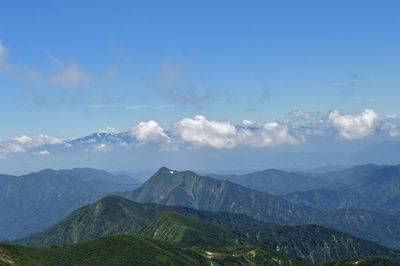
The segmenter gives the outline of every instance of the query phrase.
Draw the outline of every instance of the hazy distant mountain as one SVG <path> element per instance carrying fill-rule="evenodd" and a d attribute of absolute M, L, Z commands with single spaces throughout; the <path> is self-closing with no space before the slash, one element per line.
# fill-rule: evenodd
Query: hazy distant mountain
<path fill-rule="evenodd" d="M 87 168 L 82 169 L 64 170 L 55 171 L 49 169 L 23 176 L 0 178 L 0 221 L 0 239 L 5 240 L 10 240 L 18 238 L 41 231 L 56 223 L 67 215 L 72 211 L 82 206 L 93 202 L 108 193 L 133 189 L 139 185 L 137 181 L 126 176 L 114 176 L 107 172 Z"/>
<path fill-rule="evenodd" d="M 212 177 L 219 179 L 228 180 L 230 181 L 252 189 L 276 195 L 286 194 L 297 191 L 306 191 L 312 189 L 324 187 L 328 186 L 331 182 L 316 175 L 292 172 L 287 172 L 275 169 L 267 169 L 267 170 L 241 175 L 212 175 Z"/>
<path fill-rule="evenodd" d="M 396 248 L 400 248 L 400 216 L 389 215 L 382 213 L 372 212 L 364 210 L 335 210 L 337 211 L 323 212 L 318 216 L 316 223 L 343 231 L 356 236 L 376 242 L 382 245 Z"/>
<path fill-rule="evenodd" d="M 339 182 L 346 185 L 341 185 L 329 186 L 323 189 L 318 189 L 302 192 L 296 192 L 286 195 L 285 198 L 290 201 L 299 205 L 306 206 L 321 210 L 348 209 L 362 209 L 383 212 L 390 214 L 400 214 L 400 178 L 400 166 L 379 166 L 372 164 L 368 164 L 347 169 L 340 171 L 322 174 L 321 177 L 331 180 L 333 182 Z"/>
<path fill-rule="evenodd" d="M 372 211 L 382 211 L 376 204 L 369 199 L 364 197 L 357 193 L 354 189 L 344 185 L 340 184 L 336 185 L 333 185 L 327 188 L 317 189 L 301 192 L 300 191 L 291 193 L 283 196 L 282 197 L 291 202 L 304 207 L 309 207 L 323 211 L 330 211 L 340 209 L 360 209 Z"/>

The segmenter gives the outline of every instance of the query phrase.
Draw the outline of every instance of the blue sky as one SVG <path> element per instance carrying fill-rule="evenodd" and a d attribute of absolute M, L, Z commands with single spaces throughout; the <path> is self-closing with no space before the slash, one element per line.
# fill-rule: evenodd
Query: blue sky
<path fill-rule="evenodd" d="M 275 119 L 284 120 L 290 111 L 316 112 L 325 115 L 336 109 L 345 114 L 359 114 L 369 107 L 382 117 L 399 113 L 400 85 L 400 36 L 399 1 L 38 1 L 3 1 L 0 12 L 0 113 L 0 141 L 24 134 L 34 137 L 41 134 L 67 138 L 86 135 L 108 126 L 124 131 L 142 121 L 154 120 L 167 129 L 178 120 L 200 114 L 211 120 L 226 121 L 249 120 L 264 123 Z"/>

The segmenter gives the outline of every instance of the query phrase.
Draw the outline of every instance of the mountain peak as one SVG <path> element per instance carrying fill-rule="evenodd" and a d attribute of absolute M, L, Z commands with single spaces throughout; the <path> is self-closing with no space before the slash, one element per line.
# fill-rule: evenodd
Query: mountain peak
<path fill-rule="evenodd" d="M 152 176 L 164 175 L 162 176 L 167 175 L 171 175 L 176 174 L 181 172 L 182 171 L 178 171 L 170 169 L 166 167 L 162 167 Z"/>

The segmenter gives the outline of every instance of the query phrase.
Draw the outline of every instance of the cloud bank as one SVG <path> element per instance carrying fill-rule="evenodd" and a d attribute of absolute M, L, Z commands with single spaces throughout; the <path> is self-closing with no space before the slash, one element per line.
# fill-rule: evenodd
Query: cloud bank
<path fill-rule="evenodd" d="M 210 120 L 200 114 L 192 118 L 186 117 L 173 124 L 169 130 L 164 129 L 154 120 L 140 122 L 132 127 L 126 132 L 120 132 L 110 128 L 82 138 L 66 139 L 57 138 L 42 134 L 35 139 L 22 135 L 7 141 L 0 142 L 0 156 L 4 159 L 9 153 L 23 153 L 30 151 L 37 155 L 50 155 L 46 145 L 60 145 L 67 148 L 78 147 L 84 147 L 85 152 L 91 149 L 100 152 L 108 151 L 118 148 L 132 148 L 149 144 L 159 146 L 160 150 L 179 150 L 181 146 L 193 148 L 209 147 L 215 149 L 231 149 L 241 146 L 262 148 L 283 145 L 297 145 L 308 141 L 313 136 L 330 135 L 333 129 L 339 141 L 344 140 L 350 141 L 370 138 L 381 132 L 385 133 L 390 137 L 400 137 L 400 122 L 397 114 L 383 117 L 373 110 L 366 109 L 359 114 L 343 114 L 336 110 L 329 112 L 325 115 L 317 113 L 307 113 L 299 110 L 289 113 L 288 119 L 281 121 L 272 121 L 264 123 L 259 123 L 247 120 L 238 123 L 227 121 Z"/>

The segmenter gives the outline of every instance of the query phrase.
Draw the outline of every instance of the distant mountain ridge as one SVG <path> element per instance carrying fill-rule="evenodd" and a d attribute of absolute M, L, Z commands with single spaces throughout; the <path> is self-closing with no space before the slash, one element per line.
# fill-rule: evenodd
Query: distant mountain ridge
<path fill-rule="evenodd" d="M 364 209 L 377 212 L 383 212 L 387 214 L 398 215 L 400 214 L 400 177 L 400 165 L 379 166 L 372 164 L 358 166 L 340 171 L 321 174 L 321 177 L 329 180 L 342 183 L 342 186 L 334 185 L 328 186 L 324 188 L 311 190 L 302 192 L 294 192 L 284 196 L 284 198 L 294 203 L 302 206 L 306 206 L 325 211 L 340 209 Z"/>
<path fill-rule="evenodd" d="M 138 182 L 126 176 L 115 176 L 107 172 L 88 168 L 82 168 L 70 170 L 55 170 L 47 169 L 36 173 L 15 177 L 0 178 L 0 218 L 0 239 L 5 240 L 13 240 L 34 233 L 42 231 L 62 219 L 72 211 L 84 205 L 91 203 L 112 192 L 129 190 L 139 186 Z"/>
<path fill-rule="evenodd" d="M 288 172 L 276 169 L 267 169 L 267 170 L 241 175 L 210 175 L 217 179 L 228 180 L 230 181 L 252 189 L 275 195 L 280 195 L 298 191 L 306 191 L 312 189 L 325 187 L 333 183 L 315 174 L 309 174 L 297 172 Z"/>
<path fill-rule="evenodd" d="M 338 229 L 369 240 L 375 240 L 384 245 L 392 247 L 400 247 L 400 227 L 400 216 L 395 216 L 364 210 L 351 210 L 323 212 L 311 209 L 303 208 L 288 202 L 279 197 L 257 191 L 223 180 L 218 180 L 208 177 L 202 177 L 190 171 L 176 171 L 163 167 L 139 188 L 129 192 L 119 194 L 137 202 L 152 202 L 169 205 L 180 205 L 202 210 L 243 213 L 258 220 L 281 224 L 301 224 L 314 223 Z"/>
<path fill-rule="evenodd" d="M 397 214 L 400 197 L 398 193 L 399 166 L 378 166 L 371 164 L 334 172 L 319 174 L 317 178 L 323 178 L 332 183 L 325 188 L 302 192 L 296 192 L 283 196 L 287 199 L 253 190 L 225 180 L 216 180 L 210 177 L 199 176 L 190 171 L 178 171 L 162 168 L 140 188 L 131 191 L 137 184 L 126 184 L 133 181 L 127 176 L 116 176 L 103 171 L 84 168 L 56 171 L 48 169 L 20 177 L 0 175 L 0 211 L 7 214 L 0 217 L 0 240 L 10 240 L 22 237 L 32 233 L 43 231 L 63 218 L 73 210 L 87 204 L 94 202 L 104 196 L 119 190 L 117 194 L 141 202 L 152 202 L 169 205 L 179 205 L 204 210 L 247 214 L 255 219 L 269 223 L 284 224 L 294 224 L 314 223 L 341 230 L 366 239 L 375 240 L 384 245 L 400 248 L 400 216 L 387 213 Z M 332 184 L 339 180 L 343 184 Z M 282 172 L 285 176 L 292 173 Z M 303 173 L 294 173 L 299 177 Z M 311 196 L 304 197 L 312 192 Z M 267 173 L 272 171 L 260 171 Z"/>

